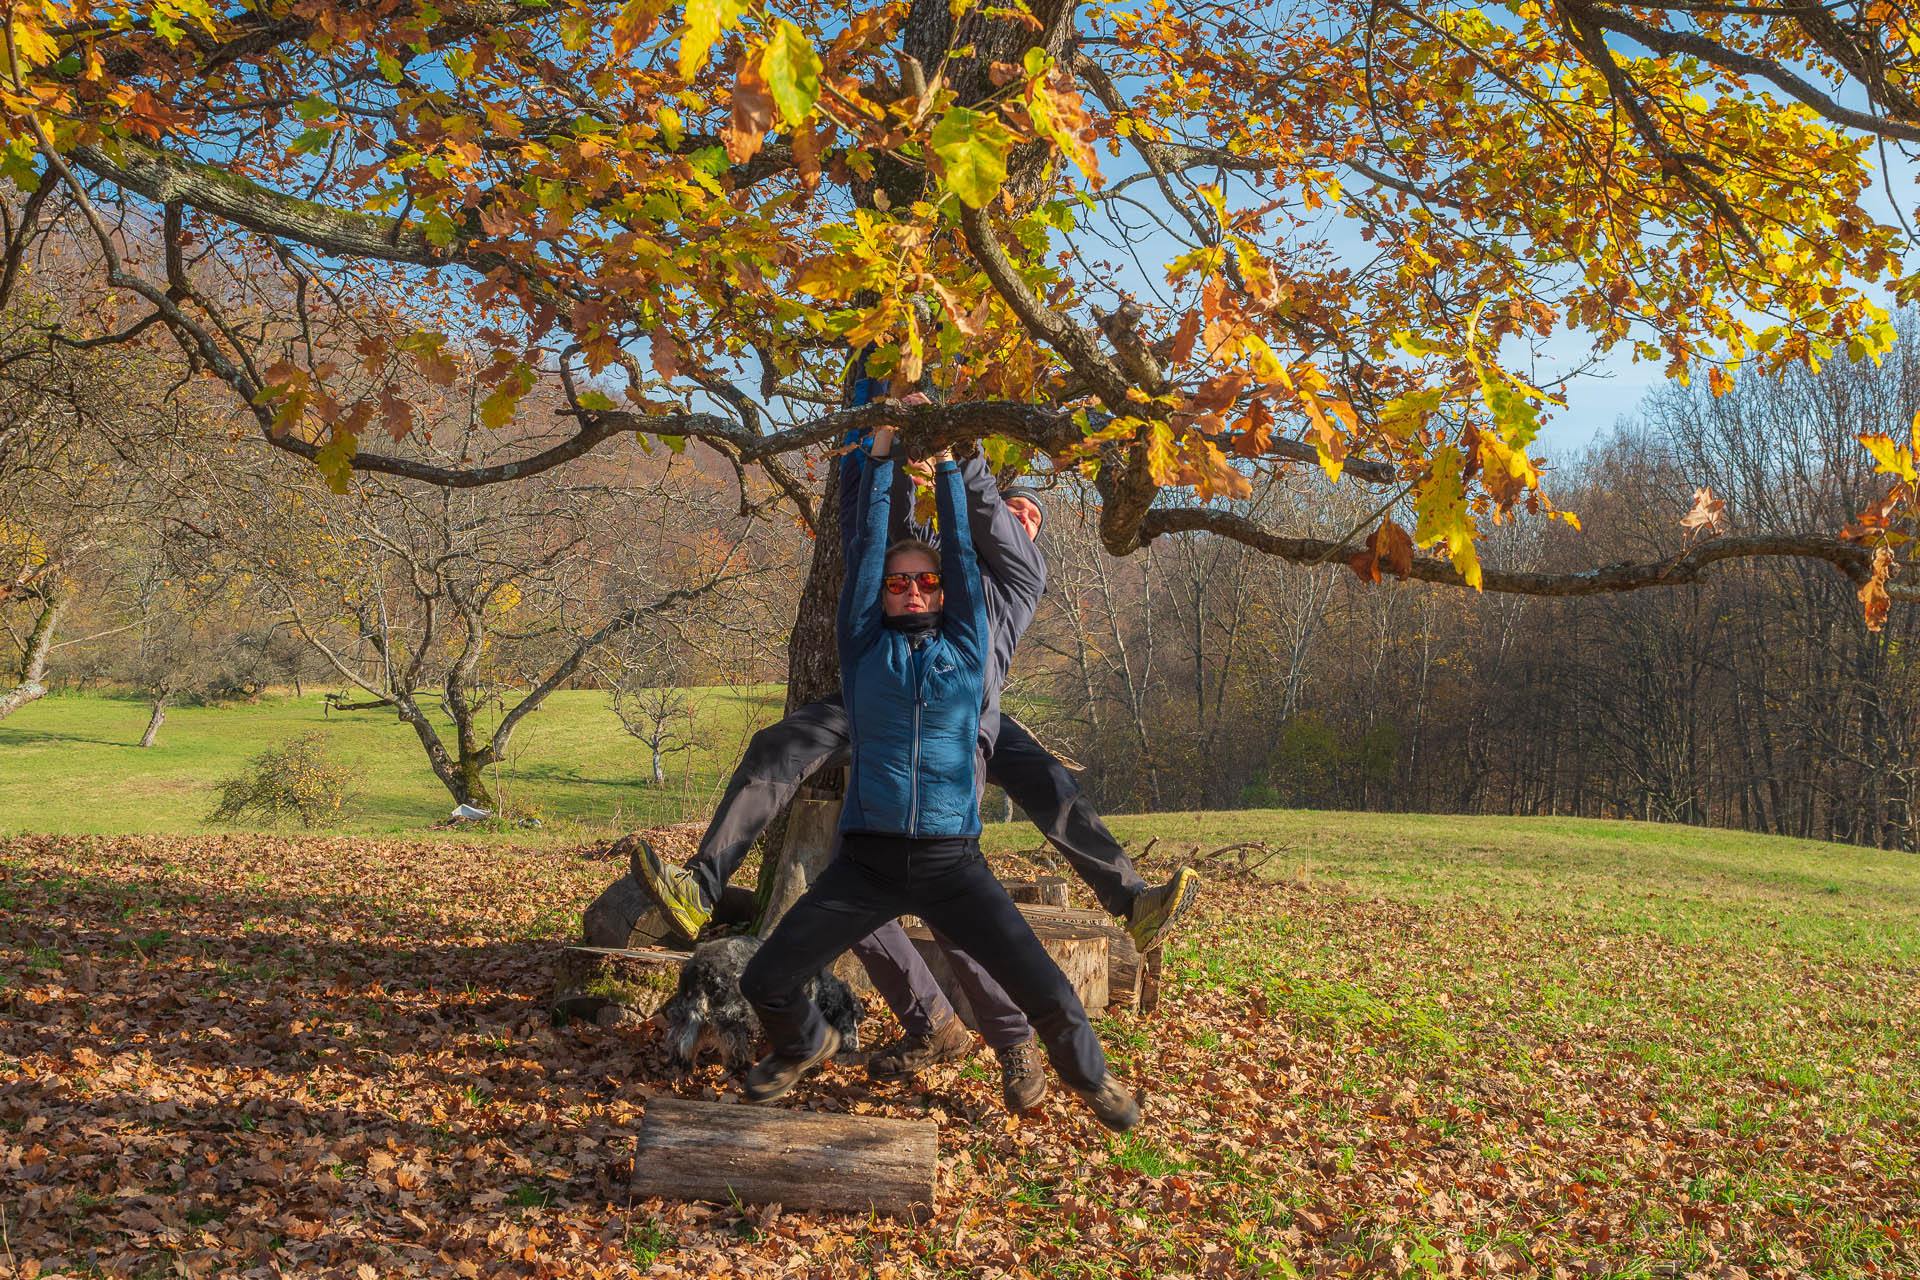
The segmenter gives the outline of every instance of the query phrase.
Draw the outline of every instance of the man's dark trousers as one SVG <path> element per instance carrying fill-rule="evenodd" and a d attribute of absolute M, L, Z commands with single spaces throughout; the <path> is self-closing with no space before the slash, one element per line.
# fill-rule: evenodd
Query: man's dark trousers
<path fill-rule="evenodd" d="M 755 1007 L 775 1053 L 792 1061 L 807 1058 L 821 1045 L 827 1027 L 817 1005 L 803 993 L 806 982 L 858 939 L 901 914 L 917 914 L 968 954 L 977 956 L 1030 1019 L 1056 1071 L 1070 1086 L 1095 1090 L 1106 1077 L 1105 1057 L 1078 997 L 969 838 L 917 840 L 855 834 L 847 838 L 840 853 L 794 905 L 750 961 L 741 979 L 741 991 Z"/>
<path fill-rule="evenodd" d="M 952 1006 L 898 920 L 888 922 L 854 943 L 851 948 L 908 1036 L 931 1037 L 941 1022 L 955 1015 Z M 956 946 L 948 936 L 934 927 L 933 936 L 941 948 L 958 986 L 964 991 L 982 1039 L 994 1050 L 1007 1049 L 1034 1039 L 1034 1030 L 1017 1002 L 970 953 Z"/>
<path fill-rule="evenodd" d="M 698 878 L 712 903 L 754 844 L 810 774 L 830 764 L 846 762 L 851 730 L 839 694 L 804 706 L 754 735 L 687 870 Z M 1066 858 L 1110 915 L 1124 918 L 1146 883 L 1075 783 L 1069 770 L 1016 721 L 1002 714 L 987 766 L 987 779 L 1000 787 Z"/>

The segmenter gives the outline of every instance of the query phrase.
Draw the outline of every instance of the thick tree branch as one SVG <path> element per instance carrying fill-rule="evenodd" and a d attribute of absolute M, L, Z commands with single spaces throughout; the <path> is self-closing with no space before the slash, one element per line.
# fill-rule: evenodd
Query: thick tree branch
<path fill-rule="evenodd" d="M 1655 26 L 1613 8 L 1598 4 L 1565 3 L 1563 8 L 1584 22 L 1626 36 L 1659 54 L 1692 56 L 1727 71 L 1766 80 L 1832 122 L 1873 135 L 1911 142 L 1920 141 L 1920 126 L 1845 107 L 1777 62 L 1736 51 L 1698 34 Z"/>
<path fill-rule="evenodd" d="M 1854 544 L 1812 534 L 1795 535 L 1718 537 L 1701 540 L 1679 555 L 1650 562 L 1619 562 L 1576 573 L 1525 572 L 1483 569 L 1483 590 L 1511 594 L 1571 597 L 1632 591 L 1655 586 L 1689 585 L 1705 581 L 1705 570 L 1722 561 L 1746 558 L 1801 558 L 1827 561 L 1857 584 L 1871 578 L 1871 552 Z M 1232 512 L 1197 508 L 1174 508 L 1151 511 L 1141 527 L 1143 540 L 1170 533 L 1205 532 L 1232 539 L 1262 552 L 1296 564 L 1342 563 L 1353 547 L 1332 540 L 1283 536 Z M 1466 586 L 1465 580 L 1451 562 L 1427 557 L 1414 558 L 1410 578 L 1443 585 Z"/>
<path fill-rule="evenodd" d="M 178 202 L 264 234 L 294 240 L 331 255 L 431 266 L 446 265 L 459 259 L 454 249 L 433 246 L 418 227 L 406 225 L 402 219 L 346 211 L 278 191 L 219 167 L 179 156 L 131 139 L 119 141 L 119 162 L 95 145 L 74 148 L 74 162 L 100 178 L 161 205 Z M 505 256 L 489 263 L 483 253 L 465 261 L 480 271 L 509 263 Z"/>
<path fill-rule="evenodd" d="M 1035 295 L 1005 253 L 984 211 L 962 207 L 960 218 L 967 243 L 992 286 L 1028 330 L 1059 353 L 1107 408 L 1118 416 L 1135 411 L 1127 397 L 1128 383 L 1119 369 L 1102 353 L 1094 333 L 1047 305 Z"/>
<path fill-rule="evenodd" d="M 576 411 L 581 424 L 576 434 L 524 458 L 481 468 L 450 467 L 411 458 L 362 452 L 351 458 L 352 469 L 452 488 L 476 488 L 530 477 L 582 456 L 606 441 L 627 433 L 692 437 L 722 447 L 740 464 L 765 464 L 803 448 L 837 441 L 849 431 L 867 432 L 885 424 L 899 429 L 902 446 L 915 453 L 930 453 L 945 445 L 995 435 L 1021 440 L 1051 454 L 1065 454 L 1084 439 L 1069 410 L 1010 402 L 976 402 L 941 405 L 907 406 L 886 399 L 863 407 L 831 413 L 786 430 L 762 435 L 712 413 L 644 415 L 623 411 Z M 1392 483 L 1396 475 L 1390 463 L 1351 457 L 1344 465 L 1346 473 L 1367 483 Z M 1290 461 L 1317 463 L 1317 450 L 1302 441 L 1274 440 L 1268 452 Z M 273 445 L 310 461 L 318 457 L 319 445 L 285 435 L 269 439 Z"/>

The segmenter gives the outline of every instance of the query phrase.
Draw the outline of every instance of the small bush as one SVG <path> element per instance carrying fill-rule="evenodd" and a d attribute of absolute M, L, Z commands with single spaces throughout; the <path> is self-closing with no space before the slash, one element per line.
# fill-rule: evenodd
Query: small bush
<path fill-rule="evenodd" d="M 217 784 L 221 799 L 206 821 L 217 824 L 239 824 L 250 817 L 277 825 L 292 819 L 309 829 L 337 820 L 352 794 L 352 771 L 329 757 L 323 735 L 316 732 L 291 737 L 253 757 L 241 772 Z"/>
<path fill-rule="evenodd" d="M 1281 807 L 1281 796 L 1266 780 L 1256 780 L 1243 786 L 1238 796 L 1238 807 L 1242 809 L 1275 809 Z"/>

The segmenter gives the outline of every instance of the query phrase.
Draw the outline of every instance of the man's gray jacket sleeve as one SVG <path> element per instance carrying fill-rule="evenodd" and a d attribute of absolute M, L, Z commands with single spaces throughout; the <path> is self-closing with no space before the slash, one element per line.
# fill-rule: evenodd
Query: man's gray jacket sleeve
<path fill-rule="evenodd" d="M 990 632 L 983 729 L 989 742 L 997 737 L 1000 697 L 1018 642 L 1033 619 L 1046 582 L 1046 564 L 1038 546 L 1008 510 L 986 458 L 977 453 L 961 464 L 961 475 L 966 491 L 969 529 L 982 572 Z"/>

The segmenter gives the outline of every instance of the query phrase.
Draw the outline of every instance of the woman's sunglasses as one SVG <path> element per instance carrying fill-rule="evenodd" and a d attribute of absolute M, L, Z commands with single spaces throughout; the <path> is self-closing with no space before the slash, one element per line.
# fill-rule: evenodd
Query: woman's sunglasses
<path fill-rule="evenodd" d="M 883 584 L 887 592 L 894 595 L 904 594 L 911 584 L 919 586 L 923 592 L 931 592 L 941 588 L 941 574 L 936 571 L 923 571 L 916 573 L 893 573 L 884 575 Z"/>

